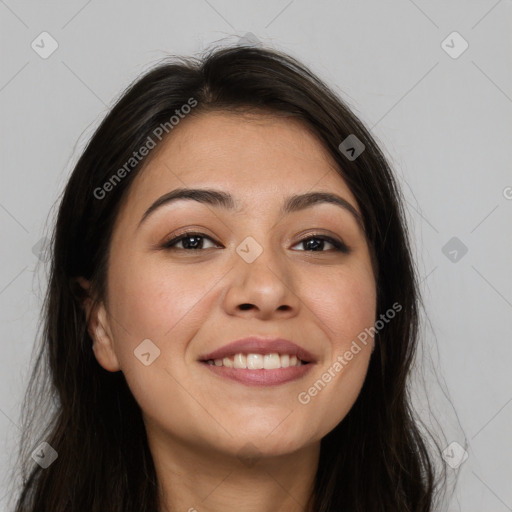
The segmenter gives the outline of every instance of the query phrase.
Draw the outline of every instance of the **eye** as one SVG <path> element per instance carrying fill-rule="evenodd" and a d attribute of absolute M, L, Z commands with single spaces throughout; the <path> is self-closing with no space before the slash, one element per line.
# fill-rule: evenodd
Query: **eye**
<path fill-rule="evenodd" d="M 185 232 L 165 242 L 161 247 L 168 249 L 190 251 L 197 251 L 202 249 L 217 248 L 221 247 L 211 237 L 199 232 Z M 302 244 L 304 251 L 311 252 L 327 252 L 334 251 L 348 253 L 349 249 L 342 241 L 325 235 L 314 235 L 303 239 L 294 246 L 295 247 Z M 326 245 L 332 247 L 326 249 Z M 211 246 L 204 245 L 209 243 Z"/>
<path fill-rule="evenodd" d="M 296 246 L 302 244 L 306 251 L 311 251 L 328 252 L 324 250 L 326 243 L 334 248 L 330 250 L 346 253 L 350 252 L 349 251 L 348 247 L 341 241 L 325 235 L 314 235 L 316 236 L 311 236 L 300 241 Z"/>
<path fill-rule="evenodd" d="M 203 233 L 198 233 L 188 232 L 182 234 L 167 241 L 162 246 L 167 249 L 190 250 L 197 250 L 214 247 L 219 247 L 212 239 Z M 205 241 L 207 240 L 213 244 L 209 247 L 205 247 Z M 179 248 L 179 243 L 183 245 Z"/>

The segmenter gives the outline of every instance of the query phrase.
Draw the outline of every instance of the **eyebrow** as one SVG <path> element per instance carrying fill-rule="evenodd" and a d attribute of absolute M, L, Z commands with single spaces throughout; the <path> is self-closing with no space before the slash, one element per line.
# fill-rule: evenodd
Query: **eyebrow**
<path fill-rule="evenodd" d="M 163 195 L 154 202 L 145 212 L 139 222 L 138 227 L 154 212 L 158 209 L 163 206 L 179 200 L 192 200 L 200 203 L 223 208 L 229 210 L 239 210 L 238 204 L 230 194 L 220 190 L 213 189 L 191 188 L 178 188 Z M 281 214 L 287 214 L 300 211 L 321 203 L 328 203 L 336 205 L 342 208 L 352 214 L 358 224 L 359 228 L 364 232 L 364 224 L 360 214 L 347 200 L 335 194 L 318 191 L 289 196 L 285 201 L 281 209 Z"/>

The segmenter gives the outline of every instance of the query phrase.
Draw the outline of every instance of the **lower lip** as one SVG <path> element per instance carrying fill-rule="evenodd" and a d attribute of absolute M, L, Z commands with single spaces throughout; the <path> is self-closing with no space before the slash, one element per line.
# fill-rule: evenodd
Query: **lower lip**
<path fill-rule="evenodd" d="M 239 369 L 213 365 L 204 362 L 200 362 L 211 371 L 222 377 L 239 382 L 243 384 L 255 386 L 269 386 L 282 384 L 296 380 L 306 375 L 311 370 L 313 363 L 304 364 L 304 365 L 269 370 L 261 369 L 254 370 L 246 369 Z"/>

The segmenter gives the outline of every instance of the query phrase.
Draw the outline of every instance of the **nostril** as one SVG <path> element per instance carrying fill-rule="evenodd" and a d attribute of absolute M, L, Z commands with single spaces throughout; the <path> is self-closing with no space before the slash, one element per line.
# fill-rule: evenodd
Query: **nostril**
<path fill-rule="evenodd" d="M 254 307 L 250 304 L 247 303 L 245 304 L 240 305 L 240 309 L 244 310 L 251 309 L 249 308 Z"/>

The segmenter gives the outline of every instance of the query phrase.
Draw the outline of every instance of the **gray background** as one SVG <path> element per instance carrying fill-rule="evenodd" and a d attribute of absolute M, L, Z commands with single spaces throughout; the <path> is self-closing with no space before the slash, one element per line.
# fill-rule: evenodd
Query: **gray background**
<path fill-rule="evenodd" d="M 19 415 L 46 277 L 33 247 L 47 235 L 47 218 L 87 138 L 117 96 L 131 80 L 168 53 L 193 55 L 215 41 L 234 42 L 249 31 L 265 43 L 283 49 L 302 60 L 339 92 L 380 141 L 403 186 L 430 327 L 425 330 L 425 343 L 438 353 L 436 361 L 461 425 L 452 429 L 453 419 L 441 414 L 438 420 L 447 422 L 447 443 L 454 441 L 466 447 L 469 457 L 458 469 L 447 469 L 460 480 L 449 510 L 499 512 L 512 510 L 512 410 L 511 333 L 512 327 L 512 176 L 510 165 L 512 110 L 512 45 L 510 36 L 511 0 L 447 1 L 404 0 L 382 1 L 259 1 L 212 0 L 127 2 L 69 1 L 44 2 L 0 0 L 0 49 L 3 61 L 0 74 L 1 142 L 0 232 L 1 236 L 0 292 L 1 338 L 0 381 L 0 510 L 7 509 L 7 499 L 2 498 L 13 485 L 8 479 L 19 432 Z M 31 47 L 32 40 L 42 46 L 40 32 L 48 31 L 60 46 L 47 60 L 40 57 Z M 470 44 L 465 52 L 453 59 L 441 44 L 455 30 Z M 448 38 L 451 53 L 461 51 L 461 40 Z"/>

